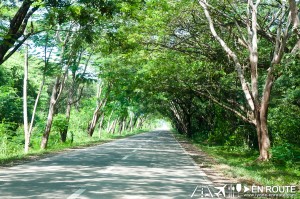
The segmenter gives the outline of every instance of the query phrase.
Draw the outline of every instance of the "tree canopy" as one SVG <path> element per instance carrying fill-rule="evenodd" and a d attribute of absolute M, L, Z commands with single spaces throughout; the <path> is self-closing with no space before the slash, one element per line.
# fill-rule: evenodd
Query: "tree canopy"
<path fill-rule="evenodd" d="M 66 142 L 81 132 L 88 137 L 95 137 L 94 132 L 120 133 L 138 128 L 150 127 L 159 119 L 163 119 L 171 123 L 174 129 L 192 139 L 200 139 L 204 142 L 214 145 L 241 146 L 260 151 L 258 160 L 270 160 L 271 148 L 288 143 L 292 146 L 299 145 L 300 102 L 299 51 L 300 47 L 299 2 L 294 0 L 284 1 L 212 1 L 200 0 L 196 1 L 152 0 L 146 1 L 136 0 L 118 1 L 67 0 L 63 1 L 49 0 L 25 0 L 23 1 L 0 1 L 0 137 L 6 137 L 14 148 L 21 148 L 25 145 L 25 151 L 38 146 L 45 149 L 56 141 L 54 135 L 58 135 L 60 142 Z M 26 109 L 21 108 L 23 103 L 29 104 Z M 26 59 L 28 71 L 23 68 Z"/>

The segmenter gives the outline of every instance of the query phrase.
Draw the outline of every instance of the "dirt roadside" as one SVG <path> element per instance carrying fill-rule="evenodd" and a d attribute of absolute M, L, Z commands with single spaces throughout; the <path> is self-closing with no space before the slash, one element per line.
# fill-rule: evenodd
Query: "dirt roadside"
<path fill-rule="evenodd" d="M 241 183 L 245 185 L 250 185 L 254 184 L 259 185 L 257 182 L 249 180 L 250 179 L 239 178 L 235 176 L 229 165 L 223 164 L 218 163 L 214 158 L 191 143 L 183 139 L 179 138 L 175 135 L 174 137 L 191 157 L 194 161 L 201 169 L 207 176 L 209 180 L 213 182 L 216 186 L 221 186 L 225 184 L 234 184 Z"/>

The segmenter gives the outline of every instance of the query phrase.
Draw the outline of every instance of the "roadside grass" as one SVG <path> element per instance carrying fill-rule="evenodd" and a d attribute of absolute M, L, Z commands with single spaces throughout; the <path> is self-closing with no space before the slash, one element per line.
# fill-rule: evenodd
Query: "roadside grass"
<path fill-rule="evenodd" d="M 281 186 L 293 185 L 298 186 L 299 190 L 300 180 L 300 148 L 294 148 L 294 155 L 295 159 L 292 161 L 282 162 L 278 163 L 271 160 L 267 162 L 261 162 L 255 161 L 259 155 L 257 151 L 246 149 L 242 147 L 216 146 L 209 146 L 205 143 L 188 139 L 184 136 L 176 133 L 175 135 L 179 140 L 183 140 L 187 141 L 191 143 L 199 149 L 203 151 L 215 160 L 216 164 L 229 165 L 223 169 L 223 173 L 228 176 L 239 179 L 241 181 L 242 181 L 258 185 L 278 185 L 276 186 L 283 185 Z M 217 167 L 219 165 L 213 165 Z"/>
<path fill-rule="evenodd" d="M 76 133 L 73 139 L 72 143 L 69 138 L 65 143 L 60 143 L 58 134 L 53 133 L 49 142 L 48 146 L 46 150 L 41 150 L 39 147 L 40 140 L 33 137 L 31 146 L 29 154 L 24 154 L 22 146 L 14 149 L 10 151 L 8 150 L 4 153 L 0 153 L 0 166 L 7 167 L 24 163 L 44 158 L 53 155 L 60 153 L 68 149 L 81 148 L 98 145 L 109 142 L 119 139 L 125 138 L 130 136 L 146 132 L 149 130 L 136 130 L 131 132 L 125 132 L 121 134 L 111 134 L 104 132 L 100 135 L 102 136 L 94 135 L 93 137 L 89 137 L 84 133 Z"/>
<path fill-rule="evenodd" d="M 260 162 L 256 161 L 258 154 L 256 151 L 246 150 L 236 147 L 233 150 L 228 147 L 216 146 L 205 146 L 198 143 L 193 144 L 216 159 L 218 163 L 225 164 L 230 166 L 228 171 L 226 171 L 227 175 L 234 177 L 243 179 L 247 181 L 251 181 L 255 182 L 260 185 L 295 185 L 299 186 L 300 182 L 300 169 L 299 162 L 297 162 L 286 164 L 277 164 L 272 161 L 264 162 Z"/>

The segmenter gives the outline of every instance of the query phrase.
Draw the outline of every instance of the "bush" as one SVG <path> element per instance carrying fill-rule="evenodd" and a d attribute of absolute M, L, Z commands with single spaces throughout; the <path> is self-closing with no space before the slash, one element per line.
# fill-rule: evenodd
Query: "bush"
<path fill-rule="evenodd" d="M 64 131 L 68 126 L 68 122 L 65 115 L 63 114 L 56 114 L 58 115 L 54 116 L 52 128 L 53 131 L 60 133 Z"/>
<path fill-rule="evenodd" d="M 294 159 L 293 149 L 291 148 L 294 147 L 290 144 L 286 143 L 281 145 L 273 147 L 271 150 L 272 157 L 271 159 L 274 163 L 282 165 L 286 165 L 292 163 Z"/>

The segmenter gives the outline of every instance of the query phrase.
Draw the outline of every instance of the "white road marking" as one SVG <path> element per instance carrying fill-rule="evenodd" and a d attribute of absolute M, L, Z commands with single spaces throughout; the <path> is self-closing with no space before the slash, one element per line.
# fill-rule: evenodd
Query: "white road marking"
<path fill-rule="evenodd" d="M 122 158 L 122 160 L 125 160 L 129 157 L 133 155 L 134 154 L 129 154 L 131 155 L 127 155 Z M 135 152 L 139 149 L 135 149 L 131 152 Z"/>
<path fill-rule="evenodd" d="M 197 185 L 194 191 L 191 196 L 191 199 L 193 197 L 198 188 L 198 187 Z"/>
<path fill-rule="evenodd" d="M 86 189 L 79 189 L 76 191 L 71 195 L 66 199 L 75 199 L 79 197 Z"/>
<path fill-rule="evenodd" d="M 124 156 L 122 159 L 122 160 L 126 160 L 130 155 L 126 155 L 128 156 Z"/>

